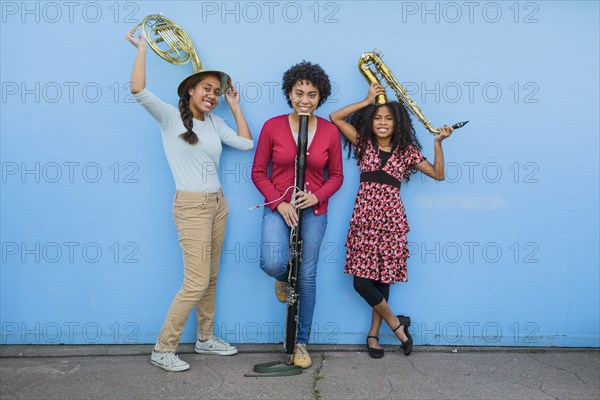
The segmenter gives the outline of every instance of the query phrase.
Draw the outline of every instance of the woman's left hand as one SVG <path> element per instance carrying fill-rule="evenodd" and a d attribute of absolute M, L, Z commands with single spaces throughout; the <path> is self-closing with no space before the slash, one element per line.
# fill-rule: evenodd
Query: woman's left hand
<path fill-rule="evenodd" d="M 436 141 L 440 141 L 440 142 L 449 137 L 450 137 L 454 129 L 451 126 L 445 125 L 443 127 L 439 128 L 439 133 L 435 138 Z"/>
<path fill-rule="evenodd" d="M 235 104 L 239 104 L 240 99 L 240 95 L 239 93 L 232 84 L 231 85 L 225 92 L 225 98 L 228 104 L 230 105 Z"/>
<path fill-rule="evenodd" d="M 300 191 L 296 195 L 296 207 L 302 209 L 303 209 L 314 206 L 314 205 L 318 204 L 318 198 L 313 193 Z"/>

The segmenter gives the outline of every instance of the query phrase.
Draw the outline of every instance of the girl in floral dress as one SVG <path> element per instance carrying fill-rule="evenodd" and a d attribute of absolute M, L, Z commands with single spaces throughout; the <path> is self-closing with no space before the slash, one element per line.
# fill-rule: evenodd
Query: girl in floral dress
<path fill-rule="evenodd" d="M 353 275 L 354 288 L 372 308 L 371 325 L 367 338 L 367 346 L 370 357 L 381 358 L 385 353 L 377 341 L 382 319 L 386 322 L 400 341 L 405 355 L 411 354 L 413 342 L 408 331 L 411 318 L 401 315 L 394 315 L 388 304 L 389 284 L 407 281 L 406 260 L 409 256 L 407 237 L 409 227 L 400 193 L 401 182 L 409 180 L 411 173 L 417 170 L 437 180 L 444 180 L 444 161 L 442 141 L 450 136 L 453 129 L 445 124 L 434 140 L 434 164 L 427 161 L 420 151 L 421 146 L 417 138 L 408 113 L 404 106 L 397 102 L 374 106 L 373 101 L 378 94 L 385 94 L 385 89 L 377 82 L 370 86 L 367 97 L 361 101 L 347 106 L 331 114 L 330 118 L 353 147 L 360 171 L 360 184 L 346 242 L 347 252 L 344 272 Z"/>

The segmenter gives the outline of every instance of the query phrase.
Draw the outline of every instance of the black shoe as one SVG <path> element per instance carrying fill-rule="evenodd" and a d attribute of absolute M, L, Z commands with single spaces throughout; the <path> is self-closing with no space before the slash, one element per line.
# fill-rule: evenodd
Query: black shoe
<path fill-rule="evenodd" d="M 413 346 L 413 338 L 407 335 L 408 337 L 407 341 L 403 342 L 401 346 L 405 355 L 405 356 L 409 356 L 411 354 Z"/>
<path fill-rule="evenodd" d="M 367 336 L 367 346 L 368 352 L 371 358 L 378 359 L 382 358 L 384 355 L 384 349 L 380 348 L 374 348 L 369 346 L 368 341 L 369 338 L 373 338 L 378 340 L 379 341 L 378 337 L 374 336 Z"/>
<path fill-rule="evenodd" d="M 404 342 L 401 342 L 401 347 L 405 355 L 407 356 L 411 354 L 413 346 L 413 340 L 408 330 L 411 323 L 410 317 L 405 316 L 401 315 L 396 315 L 399 320 L 399 326 L 392 330 L 395 332 L 400 326 L 404 326 L 404 332 L 408 339 Z"/>

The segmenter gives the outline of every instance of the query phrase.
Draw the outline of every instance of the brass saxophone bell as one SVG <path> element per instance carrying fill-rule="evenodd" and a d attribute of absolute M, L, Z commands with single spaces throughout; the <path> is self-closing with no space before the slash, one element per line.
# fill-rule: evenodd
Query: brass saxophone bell
<path fill-rule="evenodd" d="M 363 75 L 370 85 L 376 82 L 380 83 L 378 76 L 377 78 L 376 60 L 373 55 L 377 53 L 373 52 L 370 52 L 368 53 L 363 53 L 359 59 L 358 65 L 360 71 Z M 384 104 L 388 102 L 386 94 L 376 95 L 375 103 L 379 105 Z M 374 69 L 371 69 L 373 65 Z"/>

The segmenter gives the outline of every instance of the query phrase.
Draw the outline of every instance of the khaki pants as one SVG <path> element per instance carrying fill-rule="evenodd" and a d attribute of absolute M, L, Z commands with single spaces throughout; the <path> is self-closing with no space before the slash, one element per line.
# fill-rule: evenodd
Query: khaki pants
<path fill-rule="evenodd" d="M 157 352 L 176 351 L 181 335 L 190 312 L 195 305 L 197 309 L 198 331 L 198 339 L 205 340 L 212 337 L 214 324 L 216 283 L 217 279 L 222 246 L 224 239 L 228 206 L 221 190 L 217 193 L 187 192 L 177 190 L 173 207 L 173 214 L 179 236 L 179 242 L 183 252 L 184 266 L 184 280 L 182 285 L 171 305 L 155 347 Z"/>

